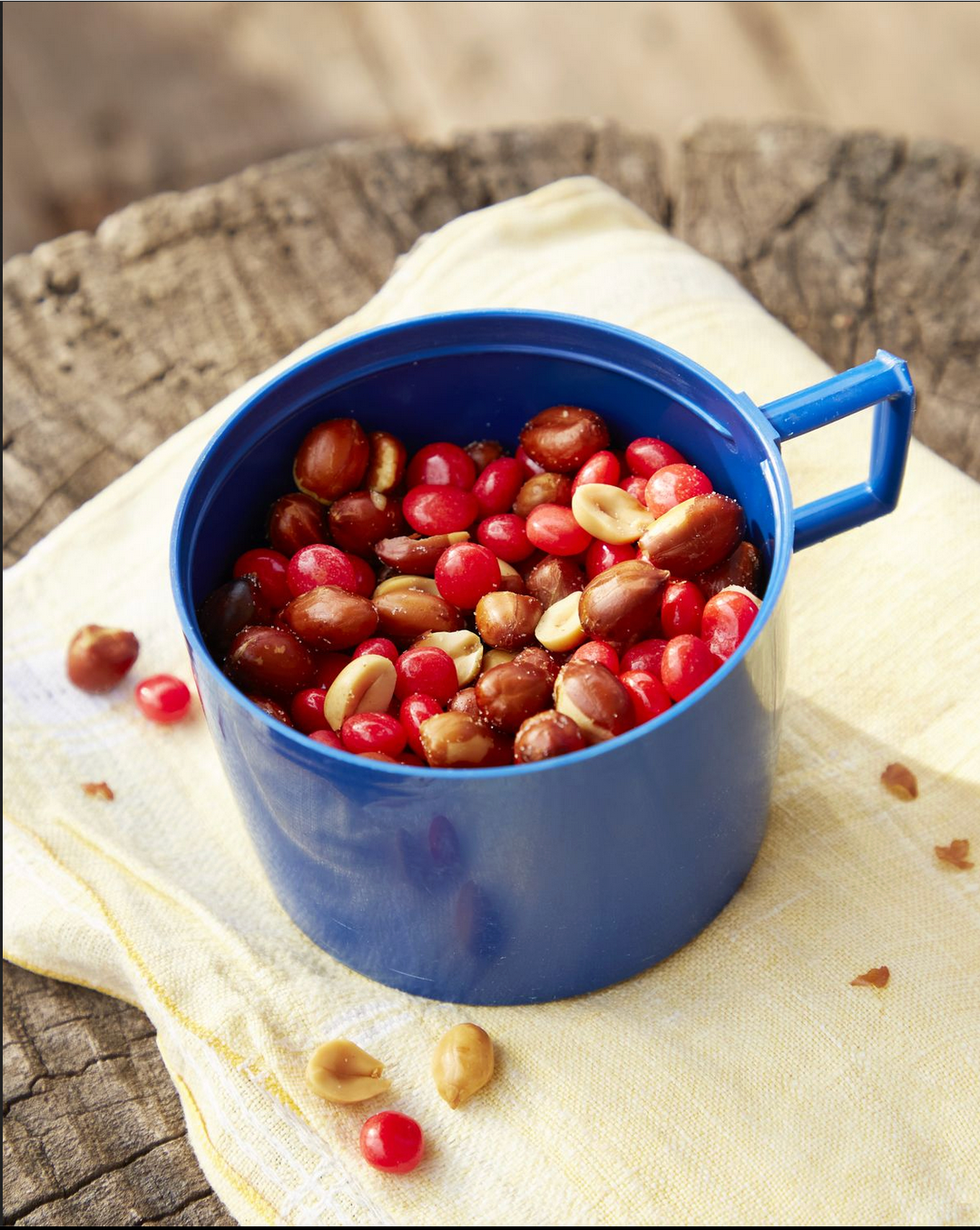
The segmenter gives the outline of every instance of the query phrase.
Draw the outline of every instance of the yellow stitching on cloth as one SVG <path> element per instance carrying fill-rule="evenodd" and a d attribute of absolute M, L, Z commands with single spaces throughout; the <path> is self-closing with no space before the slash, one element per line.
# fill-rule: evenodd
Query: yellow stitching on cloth
<path fill-rule="evenodd" d="M 200 1109 L 189 1086 L 177 1072 L 171 1074 L 181 1096 L 188 1122 L 188 1131 L 192 1131 L 192 1119 L 208 1149 L 209 1154 L 222 1170 L 229 1182 L 240 1196 L 245 1200 L 264 1218 L 272 1224 L 279 1220 L 278 1211 L 235 1170 L 213 1142 Z"/>
<path fill-rule="evenodd" d="M 109 907 L 96 891 L 61 859 L 46 841 L 4 812 L 4 818 L 20 831 L 35 840 L 45 851 L 55 864 L 89 893 L 98 906 L 108 925 L 159 1001 L 177 1022 L 213 1049 L 235 1067 L 259 1078 L 253 1063 L 232 1048 L 213 1032 L 200 1025 L 179 1008 L 169 994 L 150 970 Z M 262 1086 L 282 1104 L 297 1114 L 304 1124 L 312 1128 L 299 1106 L 273 1075 L 267 1072 L 261 1079 Z M 98 847 L 88 843 L 98 854 Z"/>

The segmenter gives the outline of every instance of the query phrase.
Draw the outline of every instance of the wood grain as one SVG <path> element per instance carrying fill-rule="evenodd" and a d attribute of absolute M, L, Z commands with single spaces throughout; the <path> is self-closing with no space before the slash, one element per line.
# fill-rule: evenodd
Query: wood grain
<path fill-rule="evenodd" d="M 673 192 L 667 192 L 659 143 L 606 126 L 563 124 L 540 129 L 485 133 L 439 144 L 383 139 L 326 146 L 257 166 L 213 187 L 151 198 L 108 218 L 95 234 L 73 233 L 9 262 L 4 271 L 4 558 L 12 562 L 74 509 L 181 426 L 256 372 L 362 304 L 419 235 L 462 213 L 575 173 L 595 173 L 733 271 L 775 313 L 839 368 L 884 345 L 909 358 L 921 392 L 918 432 L 953 461 L 977 473 L 980 408 L 974 384 L 978 357 L 980 200 L 978 160 L 947 144 L 911 144 L 872 134 L 841 134 L 802 125 L 707 125 L 685 143 Z M 7 1222 L 54 1225 L 233 1225 L 204 1179 L 186 1141 L 179 1105 L 143 1014 L 94 992 L 44 979 L 4 964 L 4 1211 Z"/>

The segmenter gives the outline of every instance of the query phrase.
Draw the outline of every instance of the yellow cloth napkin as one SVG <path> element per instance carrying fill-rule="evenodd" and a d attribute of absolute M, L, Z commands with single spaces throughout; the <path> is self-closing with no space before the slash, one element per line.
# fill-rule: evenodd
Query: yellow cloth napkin
<path fill-rule="evenodd" d="M 937 861 L 932 847 L 966 836 L 980 857 L 978 698 L 980 492 L 967 477 L 915 445 L 898 513 L 803 553 L 793 565 L 789 694 L 769 836 L 748 881 L 714 925 L 669 961 L 623 985 L 573 1001 L 533 1007 L 460 1009 L 393 992 L 345 969 L 305 939 L 276 904 L 245 834 L 200 715 L 173 729 L 154 728 L 135 713 L 128 686 L 94 699 L 65 683 L 64 650 L 75 627 L 93 621 L 135 629 L 143 645 L 137 673 L 190 672 L 168 591 L 167 544 L 174 505 L 189 468 L 210 435 L 269 372 L 190 425 L 63 524 L 5 576 L 5 954 L 14 961 L 137 1002 L 153 1020 L 206 1177 L 245 1225 L 526 1224 L 974 1224 L 980 1216 L 980 878 Z M 593 179 L 572 179 L 452 222 L 412 251 L 368 306 L 297 353 L 384 322 L 443 309 L 501 306 L 554 309 L 611 320 L 667 342 L 762 402 L 822 379 L 827 369 L 717 267 L 669 236 L 632 205 Z M 384 1060 L 394 1088 L 379 1106 L 331 1107 L 305 1088 L 304 1061 L 316 1043 L 342 1035 Z M 479 1021 L 498 1043 L 499 1073 L 479 1098 L 455 1113 L 438 1100 L 428 1072 L 432 1047 L 445 1028 L 467 1018 Z M 866 470 L 868 424 L 852 419 L 786 450 L 797 501 L 844 486 Z M 385 1104 L 416 1117 L 427 1131 L 428 1158 L 405 1178 L 376 1174 L 357 1155 L 360 1122 Z M 880 786 L 880 771 L 897 759 L 916 771 L 921 797 L 902 803 Z M 886 990 L 850 986 L 851 978 L 883 963 L 892 970 Z M 117 794 L 112 804 L 82 796 L 80 782 L 106 779 Z"/>

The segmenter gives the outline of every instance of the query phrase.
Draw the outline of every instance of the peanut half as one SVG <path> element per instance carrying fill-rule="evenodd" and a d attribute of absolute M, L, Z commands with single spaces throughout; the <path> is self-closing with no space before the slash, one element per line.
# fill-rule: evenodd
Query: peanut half
<path fill-rule="evenodd" d="M 566 652 L 574 649 L 587 640 L 588 636 L 581 623 L 579 613 L 581 593 L 575 590 L 546 609 L 535 628 L 535 637 L 546 649 L 556 652 Z"/>
<path fill-rule="evenodd" d="M 470 1022 L 453 1026 L 440 1040 L 433 1055 L 432 1071 L 438 1093 L 452 1109 L 457 1109 L 488 1083 L 494 1072 L 494 1052 L 491 1037 L 480 1027 Z"/>
<path fill-rule="evenodd" d="M 453 659 L 457 674 L 458 685 L 461 689 L 479 676 L 484 654 L 484 645 L 476 633 L 466 630 L 452 632 L 432 632 L 420 638 L 413 647 L 433 646 L 444 650 Z"/>
<path fill-rule="evenodd" d="M 390 1080 L 382 1078 L 383 1064 L 346 1039 L 337 1039 L 323 1044 L 314 1051 L 307 1064 L 306 1073 L 307 1083 L 314 1092 L 333 1103 L 346 1104 L 361 1102 L 388 1091 L 391 1086 Z"/>
<path fill-rule="evenodd" d="M 652 513 L 628 492 L 615 485 L 598 483 L 587 483 L 579 487 L 572 496 L 572 511 L 577 523 L 596 538 L 608 544 L 624 544 L 636 542 L 654 523 L 655 519 Z"/>
<path fill-rule="evenodd" d="M 387 594 L 411 590 L 432 594 L 439 596 L 438 587 L 432 577 L 407 574 L 402 574 L 387 578 L 376 587 L 372 595 L 373 602 Z"/>
<path fill-rule="evenodd" d="M 362 712 L 385 713 L 393 697 L 396 679 L 396 668 L 387 658 L 374 654 L 365 654 L 349 662 L 340 672 L 328 690 L 324 703 L 325 719 L 332 730 L 339 731 L 345 720 L 353 714 Z"/>

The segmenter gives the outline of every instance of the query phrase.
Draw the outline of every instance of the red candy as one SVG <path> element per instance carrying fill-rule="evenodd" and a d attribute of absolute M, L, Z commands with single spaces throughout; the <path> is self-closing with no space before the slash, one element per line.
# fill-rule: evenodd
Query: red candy
<path fill-rule="evenodd" d="M 374 637 L 360 643 L 352 652 L 352 657 L 356 658 L 368 654 L 383 656 L 393 663 L 397 662 L 399 655 L 399 651 L 393 642 L 387 638 L 381 637 Z"/>
<path fill-rule="evenodd" d="M 686 458 L 668 443 L 655 438 L 638 438 L 627 447 L 626 454 L 627 465 L 632 474 L 648 479 L 658 470 L 671 464 L 687 464 Z"/>
<path fill-rule="evenodd" d="M 711 493 L 713 489 L 711 481 L 702 471 L 691 465 L 676 463 L 664 467 L 654 473 L 646 483 L 644 494 L 641 500 L 657 518 L 674 506 L 698 495 Z"/>
<path fill-rule="evenodd" d="M 637 558 L 637 550 L 633 544 L 608 544 L 598 539 L 594 539 L 585 553 L 585 566 L 587 579 L 591 581 L 596 576 L 616 564 Z"/>
<path fill-rule="evenodd" d="M 701 636 L 712 653 L 726 660 L 734 653 L 747 634 L 759 610 L 759 601 L 747 591 L 735 586 L 723 590 L 710 599 L 704 608 L 701 624 Z"/>
<path fill-rule="evenodd" d="M 604 666 L 614 674 L 620 674 L 620 662 L 619 657 L 615 649 L 607 643 L 602 641 L 589 641 L 575 649 L 572 655 L 572 660 L 579 660 L 597 663 Z"/>
<path fill-rule="evenodd" d="M 719 663 L 704 641 L 693 635 L 681 635 L 670 640 L 665 648 L 661 665 L 661 677 L 665 688 L 673 701 L 681 701 L 702 684 L 718 669 Z"/>
<path fill-rule="evenodd" d="M 497 558 L 491 550 L 477 543 L 466 542 L 452 545 L 442 552 L 436 564 L 435 581 L 441 595 L 451 604 L 461 609 L 470 610 L 475 608 L 481 597 L 500 588 L 501 574 Z"/>
<path fill-rule="evenodd" d="M 237 579 L 251 574 L 255 576 L 257 585 L 262 596 L 271 608 L 277 609 L 287 604 L 294 595 L 289 587 L 288 580 L 289 560 L 279 552 L 262 548 L 257 548 L 246 552 L 237 559 L 233 568 L 233 577 Z"/>
<path fill-rule="evenodd" d="M 425 536 L 430 536 L 467 530 L 479 514 L 479 505 L 473 492 L 454 486 L 426 484 L 413 487 L 403 499 L 402 512 L 412 529 Z"/>
<path fill-rule="evenodd" d="M 501 458 L 488 463 L 471 489 L 478 502 L 481 516 L 485 516 L 508 512 L 512 507 L 525 480 L 525 469 L 516 458 Z"/>
<path fill-rule="evenodd" d="M 460 687 L 454 661 L 446 651 L 435 646 L 424 646 L 406 650 L 399 658 L 396 664 L 395 696 L 400 700 L 418 692 L 433 697 L 445 705 Z"/>
<path fill-rule="evenodd" d="M 472 489 L 476 475 L 476 467 L 471 457 L 459 446 L 446 442 L 437 442 L 425 446 L 416 453 L 409 464 L 406 475 L 407 486 L 414 487 L 421 485 L 438 486 L 451 486 L 466 490 Z"/>
<path fill-rule="evenodd" d="M 324 704 L 328 690 L 324 688 L 310 688 L 298 692 L 293 696 L 289 709 L 290 716 L 295 727 L 304 733 L 310 734 L 325 727 Z"/>
<path fill-rule="evenodd" d="M 671 707 L 671 699 L 659 678 L 642 671 L 633 670 L 623 672 L 619 677 L 630 696 L 633 706 L 636 726 L 657 717 Z"/>
<path fill-rule="evenodd" d="M 623 671 L 640 671 L 660 678 L 662 659 L 668 640 L 660 638 L 650 638 L 639 642 L 627 651 L 622 658 L 621 667 Z"/>
<path fill-rule="evenodd" d="M 512 564 L 522 561 L 534 552 L 534 547 L 528 539 L 525 520 L 515 514 L 507 513 L 492 516 L 481 521 L 477 528 L 477 537 L 480 543 L 489 550 L 498 558 Z"/>
<path fill-rule="evenodd" d="M 377 753 L 394 758 L 404 751 L 406 744 L 406 732 L 397 718 L 385 713 L 355 713 L 344 721 L 340 733 L 344 749 L 356 754 Z"/>
<path fill-rule="evenodd" d="M 424 1152 L 424 1139 L 422 1131 L 417 1122 L 405 1115 L 390 1110 L 371 1116 L 363 1125 L 360 1135 L 360 1149 L 365 1160 L 376 1169 L 389 1173 L 403 1174 L 415 1169 L 421 1160 Z"/>
<path fill-rule="evenodd" d="M 347 666 L 351 659 L 345 654 L 334 652 L 327 652 L 318 656 L 316 660 L 316 670 L 313 682 L 314 686 L 321 689 L 328 689 L 343 669 Z"/>
<path fill-rule="evenodd" d="M 137 684 L 134 693 L 137 705 L 145 717 L 159 724 L 170 724 L 182 720 L 189 711 L 191 703 L 191 693 L 184 682 L 171 675 L 161 674 L 146 679 Z"/>
<path fill-rule="evenodd" d="M 633 475 L 620 482 L 619 486 L 635 498 L 640 504 L 644 504 L 647 479 Z"/>
<path fill-rule="evenodd" d="M 620 480 L 620 463 L 617 457 L 611 451 L 603 450 L 594 454 L 579 470 L 573 481 L 572 488 L 573 493 L 582 485 L 596 483 L 611 485 L 617 485 Z"/>
<path fill-rule="evenodd" d="M 434 697 L 421 693 L 412 693 L 401 702 L 399 713 L 401 723 L 406 732 L 408 743 L 416 754 L 424 758 L 425 754 L 419 731 L 422 723 L 429 718 L 443 711 L 443 707 Z"/>
<path fill-rule="evenodd" d="M 319 586 L 336 586 L 353 593 L 356 586 L 355 574 L 350 558 L 338 548 L 324 544 L 314 544 L 303 548 L 293 556 L 288 565 L 288 584 L 292 597 L 298 597 Z"/>
<path fill-rule="evenodd" d="M 578 524 L 570 508 L 555 504 L 542 504 L 532 509 L 527 519 L 526 528 L 527 537 L 533 546 L 550 554 L 561 556 L 577 555 L 585 551 L 592 542 L 592 535 Z"/>
<path fill-rule="evenodd" d="M 338 750 L 344 750 L 343 744 L 339 736 L 333 731 L 329 729 L 319 729 L 308 733 L 309 737 L 315 741 Z"/>
<path fill-rule="evenodd" d="M 371 597 L 377 585 L 377 579 L 373 570 L 365 559 L 347 552 L 347 558 L 354 570 L 354 585 L 353 592 L 367 598 Z"/>
<path fill-rule="evenodd" d="M 527 479 L 546 472 L 546 468 L 532 459 L 527 453 L 523 446 L 519 446 L 516 451 L 515 458 L 521 465 Z"/>
<path fill-rule="evenodd" d="M 686 634 L 698 634 L 701 630 L 702 613 L 705 606 L 705 600 L 697 585 L 689 581 L 681 581 L 668 584 L 663 595 L 661 614 L 661 623 L 665 634 L 668 638 Z"/>

